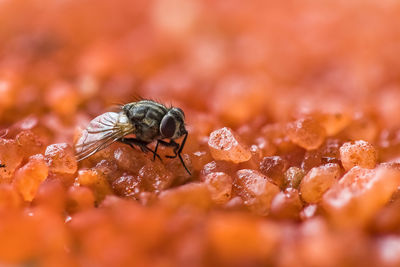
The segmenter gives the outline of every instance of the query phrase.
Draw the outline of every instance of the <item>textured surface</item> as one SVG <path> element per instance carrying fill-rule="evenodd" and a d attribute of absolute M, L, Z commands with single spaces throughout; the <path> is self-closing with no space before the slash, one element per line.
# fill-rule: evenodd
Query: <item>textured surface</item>
<path fill-rule="evenodd" d="M 394 0 L 313 1 L 296 0 L 286 1 L 260 0 L 251 1 L 197 0 L 85 0 L 73 1 L 35 0 L 0 0 L 0 266 L 94 266 L 98 267 L 115 266 L 236 266 L 400 266 L 400 193 L 398 189 L 400 164 L 400 3 Z M 111 133 L 119 114 L 118 106 L 138 100 L 138 96 L 181 108 L 185 113 L 186 129 L 190 132 L 181 157 L 193 175 L 187 173 L 179 160 L 165 157 L 173 154 L 172 149 L 161 146 L 157 149 L 163 161 L 121 143 L 115 143 L 77 163 L 73 153 L 74 145 L 85 140 L 95 140 Z"/>

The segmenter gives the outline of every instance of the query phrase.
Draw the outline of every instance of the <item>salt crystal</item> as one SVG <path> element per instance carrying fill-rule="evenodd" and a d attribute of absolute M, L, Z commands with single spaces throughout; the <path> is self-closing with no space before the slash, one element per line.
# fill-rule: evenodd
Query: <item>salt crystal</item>
<path fill-rule="evenodd" d="M 234 163 L 223 161 L 211 161 L 204 165 L 202 171 L 201 169 L 200 176 L 201 180 L 204 180 L 204 177 L 209 174 L 215 172 L 222 172 L 226 173 L 230 175 L 235 171 L 235 167 Z"/>
<path fill-rule="evenodd" d="M 112 186 L 113 189 L 118 195 L 126 197 L 137 197 L 140 192 L 141 192 L 140 186 L 141 178 L 139 177 L 125 174 L 113 181 Z"/>
<path fill-rule="evenodd" d="M 324 194 L 322 201 L 322 205 L 332 221 L 338 225 L 347 226 L 357 226 L 366 224 L 375 213 L 387 203 L 392 195 L 397 189 L 400 184 L 400 172 L 396 170 L 383 167 L 376 169 L 366 169 L 355 166 L 347 173 L 333 186 Z"/>
<path fill-rule="evenodd" d="M 13 183 L 16 189 L 20 192 L 22 196 L 25 201 L 32 201 L 35 196 L 40 184 L 47 178 L 48 174 L 48 166 L 47 166 L 44 158 L 42 154 L 38 154 L 30 157 L 28 163 L 16 171 Z"/>
<path fill-rule="evenodd" d="M 292 219 L 297 220 L 300 216 L 300 212 L 303 206 L 303 204 L 296 189 L 289 189 L 284 192 L 279 192 L 273 199 L 271 205 L 271 215 L 276 218 L 281 219 Z"/>
<path fill-rule="evenodd" d="M 95 207 L 94 206 L 95 200 L 93 193 L 90 188 L 85 187 L 75 186 L 71 186 L 68 191 L 67 194 L 67 210 L 69 213 L 73 213 L 84 210 Z"/>
<path fill-rule="evenodd" d="M 308 150 L 316 149 L 324 142 L 326 135 L 326 131 L 318 122 L 314 120 L 309 118 L 301 119 L 294 122 L 288 124 L 288 131 L 287 133 L 291 141 L 296 144 Z"/>
<path fill-rule="evenodd" d="M 284 181 L 284 175 L 286 171 L 288 168 L 288 162 L 279 156 L 274 156 L 272 157 L 264 157 L 260 163 L 260 171 L 269 178 L 271 179 L 271 181 L 280 187 L 283 187 Z"/>
<path fill-rule="evenodd" d="M 297 167 L 289 167 L 285 173 L 284 182 L 284 187 L 297 189 L 299 186 L 301 182 L 301 181 L 305 175 L 305 172 L 301 169 Z"/>
<path fill-rule="evenodd" d="M 107 195 L 112 194 L 112 191 L 110 186 L 105 176 L 94 170 L 88 169 L 90 170 L 82 170 L 78 171 L 78 176 L 75 181 L 75 185 L 78 186 L 86 186 L 90 188 L 93 192 L 97 202 L 101 202 L 106 196 Z"/>
<path fill-rule="evenodd" d="M 208 143 L 212 157 L 216 160 L 230 161 L 234 163 L 239 163 L 247 161 L 251 158 L 251 153 L 249 149 L 239 140 L 239 137 L 229 128 L 225 127 L 215 131 L 211 133 Z"/>
<path fill-rule="evenodd" d="M 47 179 L 41 184 L 34 199 L 33 204 L 36 206 L 44 207 L 57 213 L 63 213 L 65 209 L 66 201 L 66 191 L 63 185 L 61 180 L 57 179 Z"/>
<path fill-rule="evenodd" d="M 274 184 L 268 181 L 267 177 L 257 171 L 248 169 L 243 169 L 238 171 L 237 172 L 236 177 L 234 181 L 234 186 L 238 195 L 240 195 L 245 202 L 246 205 L 250 207 L 254 212 L 261 215 L 265 215 L 268 213 L 272 200 L 275 195 L 279 193 L 279 188 Z"/>
<path fill-rule="evenodd" d="M 0 138 L 0 163 L 6 166 L 0 168 L 0 179 L 1 183 L 11 183 L 13 175 L 16 169 L 21 163 L 23 159 L 23 155 L 17 144 L 16 140 L 6 139 Z"/>
<path fill-rule="evenodd" d="M 363 168 L 367 168 L 371 169 L 375 167 L 377 163 L 377 152 L 375 148 L 369 143 L 360 139 L 359 141 L 351 142 L 344 143 L 340 148 L 340 156 L 343 166 L 345 170 L 349 170 L 355 166 L 358 166 Z"/>
<path fill-rule="evenodd" d="M 273 142 L 266 138 L 262 136 L 255 138 L 256 148 L 260 151 L 262 156 L 271 156 L 275 154 L 277 149 Z M 255 150 L 254 148 L 253 150 Z"/>
<path fill-rule="evenodd" d="M 130 172 L 134 173 L 138 172 L 141 167 L 146 164 L 147 160 L 146 156 L 143 152 L 138 149 L 133 149 L 130 147 L 126 145 L 122 146 L 120 146 L 114 150 L 114 158 L 119 168 L 126 171 L 130 171 Z"/>
<path fill-rule="evenodd" d="M 192 165 L 194 170 L 199 171 L 209 162 L 213 159 L 212 158 L 210 153 L 207 149 L 207 151 L 197 151 L 191 154 Z"/>
<path fill-rule="evenodd" d="M 325 129 L 327 134 L 327 136 L 333 136 L 340 132 L 341 131 L 347 126 L 350 124 L 351 120 L 350 116 L 348 114 L 340 113 L 324 113 L 326 114 L 321 114 L 317 116 L 321 124 Z"/>
<path fill-rule="evenodd" d="M 74 152 L 73 148 L 69 145 L 65 143 L 61 143 L 57 144 L 53 144 L 47 147 L 45 153 L 45 159 L 50 171 L 54 173 L 73 174 L 77 171 L 77 163 Z"/>
<path fill-rule="evenodd" d="M 159 198 L 163 206 L 173 209 L 184 207 L 191 209 L 207 210 L 212 206 L 212 202 L 210 193 L 206 184 L 204 183 L 189 183 L 182 186 L 172 189 L 166 190 L 160 193 Z"/>
<path fill-rule="evenodd" d="M 205 176 L 205 182 L 211 194 L 211 198 L 218 204 L 222 204 L 227 202 L 231 197 L 232 185 L 233 180 L 230 176 L 222 172 L 215 172 L 209 174 Z"/>
<path fill-rule="evenodd" d="M 300 186 L 300 191 L 302 199 L 308 203 L 315 203 L 319 202 L 325 192 L 334 184 L 341 174 L 341 170 L 339 165 L 330 163 L 328 164 L 311 169 L 302 180 Z"/>
<path fill-rule="evenodd" d="M 23 130 L 17 134 L 15 139 L 19 147 L 24 158 L 27 158 L 32 155 L 36 154 L 40 154 L 44 152 L 45 148 L 44 142 L 43 142 L 42 138 L 30 130 Z M 29 149 L 25 149 L 28 148 L 29 146 Z"/>
<path fill-rule="evenodd" d="M 300 214 L 300 215 L 303 220 L 309 219 L 314 216 L 316 212 L 318 207 L 317 204 L 313 204 L 306 206 Z"/>
<path fill-rule="evenodd" d="M 138 171 L 138 177 L 142 182 L 142 186 L 145 191 L 153 192 L 158 193 L 170 187 L 174 181 L 175 175 L 171 171 L 167 170 L 164 164 L 158 161 L 149 161 Z"/>
<path fill-rule="evenodd" d="M 179 185 L 184 183 L 190 179 L 192 177 L 186 170 L 183 166 L 182 163 L 178 157 L 175 158 L 170 160 L 164 163 L 163 164 L 168 172 L 172 173 L 174 177 L 173 178 L 173 182 L 175 185 Z M 185 165 L 190 170 L 192 174 L 193 172 L 191 157 L 187 154 L 182 154 L 182 158 Z"/>

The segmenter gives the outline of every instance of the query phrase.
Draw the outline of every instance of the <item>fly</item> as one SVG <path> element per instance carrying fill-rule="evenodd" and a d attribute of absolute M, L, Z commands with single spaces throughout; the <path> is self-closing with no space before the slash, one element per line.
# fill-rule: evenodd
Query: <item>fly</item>
<path fill-rule="evenodd" d="M 159 145 L 172 148 L 174 155 L 167 155 L 166 158 L 174 158 L 178 157 L 186 171 L 190 174 L 190 172 L 186 166 L 181 155 L 183 149 L 188 135 L 185 125 L 185 115 L 181 108 L 174 107 L 168 108 L 161 104 L 151 100 L 141 100 L 141 101 L 129 103 L 122 106 L 119 112 L 107 112 L 94 118 L 83 132 L 75 146 L 77 160 L 80 161 L 87 158 L 115 142 L 122 142 L 132 147 L 137 146 L 144 152 L 152 152 L 154 161 L 156 158 L 161 159 L 157 152 Z M 154 151 L 148 147 L 148 144 L 157 141 Z M 180 144 L 174 140 L 184 137 Z M 125 138 L 130 134 L 134 134 L 135 138 Z"/>

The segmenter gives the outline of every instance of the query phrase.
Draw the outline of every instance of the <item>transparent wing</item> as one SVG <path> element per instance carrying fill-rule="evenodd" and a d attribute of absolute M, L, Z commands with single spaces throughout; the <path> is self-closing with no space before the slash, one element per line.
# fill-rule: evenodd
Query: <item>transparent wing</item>
<path fill-rule="evenodd" d="M 78 161 L 80 161 L 89 157 L 95 153 L 105 148 L 113 143 L 119 139 L 133 132 L 134 130 L 133 125 L 129 121 L 127 117 L 121 113 L 111 112 L 107 112 L 97 117 L 91 121 L 86 129 L 82 131 L 82 134 L 75 146 L 76 157 Z"/>

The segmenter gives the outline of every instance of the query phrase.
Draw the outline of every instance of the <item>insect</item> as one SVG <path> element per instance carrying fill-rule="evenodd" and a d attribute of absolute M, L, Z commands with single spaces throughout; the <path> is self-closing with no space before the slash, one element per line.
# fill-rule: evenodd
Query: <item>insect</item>
<path fill-rule="evenodd" d="M 185 117 L 184 113 L 180 108 L 174 107 L 169 108 L 157 102 L 150 100 L 142 100 L 122 105 L 119 112 L 107 112 L 98 116 L 92 120 L 84 131 L 75 146 L 77 160 L 79 161 L 89 157 L 95 153 L 118 141 L 128 145 L 132 147 L 137 146 L 144 152 L 152 152 L 154 161 L 156 158 L 161 159 L 157 152 L 159 145 L 173 148 L 174 156 L 167 155 L 166 158 L 174 158 L 178 157 L 186 171 L 190 173 L 183 160 L 181 154 L 188 136 L 184 121 Z M 154 141 L 157 141 L 154 151 L 147 146 Z M 127 138 L 126 135 L 134 134 L 136 138 Z M 184 137 L 180 144 L 174 140 Z"/>

